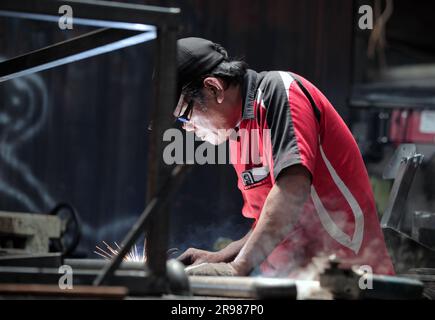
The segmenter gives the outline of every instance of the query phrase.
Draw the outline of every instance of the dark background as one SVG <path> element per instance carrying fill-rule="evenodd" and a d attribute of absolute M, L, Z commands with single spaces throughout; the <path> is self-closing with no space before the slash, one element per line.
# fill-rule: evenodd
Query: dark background
<path fill-rule="evenodd" d="M 84 223 L 84 234 L 78 251 L 91 256 L 94 246 L 104 240 L 110 242 L 121 240 L 145 206 L 147 154 L 147 114 L 152 104 L 151 76 L 153 67 L 154 45 L 150 42 L 0 84 L 0 210 L 32 212 L 48 212 L 58 202 L 67 201 L 76 207 Z M 182 10 L 182 28 L 179 37 L 194 36 L 207 38 L 223 45 L 233 57 L 244 58 L 252 68 L 258 70 L 291 70 L 302 75 L 318 86 L 330 100 L 345 120 L 350 117 L 346 102 L 355 73 L 354 28 L 355 2 L 339 0 L 219 0 L 185 0 L 179 1 L 129 1 L 138 3 L 178 7 Z M 195 167 L 174 203 L 171 222 L 171 246 L 183 249 L 189 246 L 210 248 L 218 237 L 240 238 L 251 224 L 241 216 L 242 198 L 236 186 L 236 175 L 229 165 L 206 165 Z M 0 56 L 7 58 L 82 34 L 91 28 L 75 26 L 73 30 L 62 31 L 53 23 L 7 18 L 0 18 Z M 403 48 L 421 38 L 417 50 L 433 53 L 433 41 L 427 41 L 430 36 L 410 37 L 426 29 L 431 20 L 410 18 L 406 25 L 400 15 L 413 14 L 407 6 L 408 1 L 396 1 L 396 11 L 389 28 L 392 33 L 391 44 L 400 43 Z M 428 18 L 434 11 L 420 6 L 417 12 Z M 365 42 L 369 30 L 358 34 Z M 395 56 L 404 57 L 404 52 L 399 50 Z"/>

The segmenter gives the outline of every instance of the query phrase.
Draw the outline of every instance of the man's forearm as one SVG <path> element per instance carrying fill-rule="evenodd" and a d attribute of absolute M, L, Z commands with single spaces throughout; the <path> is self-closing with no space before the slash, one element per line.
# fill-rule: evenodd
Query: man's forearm
<path fill-rule="evenodd" d="M 234 241 L 229 244 L 223 249 L 218 252 L 220 254 L 224 257 L 225 257 L 223 261 L 224 262 L 229 262 L 233 261 L 236 256 L 237 256 L 249 237 L 252 231 L 251 229 L 244 237 L 239 240 L 235 241 Z"/>
<path fill-rule="evenodd" d="M 242 275 L 248 274 L 253 268 L 263 262 L 273 250 L 289 233 L 297 221 L 304 204 L 309 194 L 311 180 L 308 171 L 301 166 L 289 167 L 279 179 L 271 190 L 265 202 L 259 221 L 232 264 Z"/>

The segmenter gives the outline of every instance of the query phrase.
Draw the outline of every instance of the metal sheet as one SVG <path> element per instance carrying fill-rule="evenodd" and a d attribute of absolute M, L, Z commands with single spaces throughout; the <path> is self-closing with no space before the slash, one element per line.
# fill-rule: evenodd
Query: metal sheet
<path fill-rule="evenodd" d="M 81 36 L 62 42 L 4 61 L 0 62 L 0 82 L 6 81 L 14 78 L 30 74 L 87 58 L 116 50 L 154 39 L 156 38 L 156 31 L 140 32 L 127 30 L 109 29 L 100 29 Z"/>

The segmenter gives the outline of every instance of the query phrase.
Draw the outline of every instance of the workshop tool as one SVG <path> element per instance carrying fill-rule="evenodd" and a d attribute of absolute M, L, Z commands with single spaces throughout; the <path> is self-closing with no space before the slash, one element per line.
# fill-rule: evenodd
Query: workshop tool
<path fill-rule="evenodd" d="M 9 212 L 0 211 L 0 255 L 9 255 L 38 254 L 49 253 L 50 240 L 55 239 L 60 239 L 62 230 L 61 221 L 59 217 L 48 215 L 27 213 Z"/>
<path fill-rule="evenodd" d="M 419 280 L 420 281 L 424 284 L 424 288 L 423 295 L 426 298 L 431 300 L 435 300 L 435 268 L 414 268 L 409 270 L 409 273 L 405 274 L 402 275 L 410 278 Z"/>
<path fill-rule="evenodd" d="M 423 160 L 423 156 L 416 153 L 416 146 L 413 144 L 403 144 L 398 147 L 389 163 L 385 169 L 383 175 L 385 179 L 395 179 L 391 190 L 387 208 L 382 217 L 381 224 L 385 239 L 396 273 L 407 273 L 410 268 L 417 267 L 435 267 L 435 251 L 420 241 L 419 229 L 417 228 L 418 216 L 410 220 L 417 225 L 405 228 L 404 223 L 408 214 L 416 215 L 414 212 L 407 212 L 407 201 L 414 177 Z"/>
<path fill-rule="evenodd" d="M 60 202 L 50 211 L 50 215 L 58 217 L 61 221 L 62 228 L 61 229 L 61 238 L 57 241 L 53 242 L 58 245 L 57 251 L 62 252 L 66 256 L 70 256 L 75 249 L 78 245 L 82 235 L 82 226 L 81 219 L 77 210 L 70 203 Z"/>
<path fill-rule="evenodd" d="M 13 212 L 4 212 L 0 211 L 0 256 L 9 255 L 28 255 L 26 256 L 45 254 L 49 252 L 60 252 L 67 256 L 72 253 L 77 246 L 81 235 L 81 223 L 77 211 L 70 205 L 66 203 L 59 203 L 48 214 L 44 214 Z"/>
<path fill-rule="evenodd" d="M 340 261 L 333 257 L 330 259 L 330 265 L 320 276 L 320 283 L 321 287 L 329 290 L 333 295 L 335 299 L 422 299 L 424 286 L 422 282 L 415 279 L 404 277 L 394 276 L 374 275 L 362 272 L 357 265 L 351 268 L 340 268 Z"/>

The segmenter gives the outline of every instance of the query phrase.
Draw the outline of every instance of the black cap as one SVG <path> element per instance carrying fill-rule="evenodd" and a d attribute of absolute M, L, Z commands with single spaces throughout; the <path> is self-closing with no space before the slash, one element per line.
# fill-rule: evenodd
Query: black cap
<path fill-rule="evenodd" d="M 211 71 L 218 65 L 228 57 L 217 50 L 220 46 L 208 40 L 200 38 L 190 37 L 188 38 L 179 39 L 177 42 L 178 47 L 177 52 L 177 58 L 178 64 L 177 70 L 178 74 L 177 97 L 178 99 L 181 94 L 182 88 L 186 85 Z"/>

